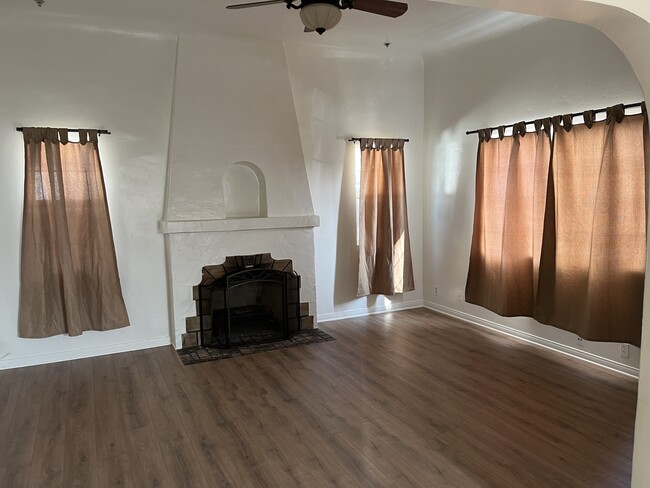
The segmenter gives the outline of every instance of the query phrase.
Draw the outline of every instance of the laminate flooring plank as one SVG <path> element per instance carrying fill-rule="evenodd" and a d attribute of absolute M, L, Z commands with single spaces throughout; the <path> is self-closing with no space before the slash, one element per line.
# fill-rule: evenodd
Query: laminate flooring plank
<path fill-rule="evenodd" d="M 98 479 L 98 466 L 96 452 L 93 382 L 93 359 L 81 359 L 70 362 L 69 387 L 65 428 L 65 447 L 63 477 L 63 486 L 67 488 L 86 488 L 97 487 Z"/>
<path fill-rule="evenodd" d="M 379 470 L 363 453 L 359 451 L 340 433 L 332 434 L 325 438 L 316 437 L 320 442 L 322 449 L 327 451 L 333 456 L 355 483 L 364 487 L 393 487 L 398 486 Z"/>
<path fill-rule="evenodd" d="M 268 469 L 272 471 L 274 475 L 282 487 L 293 488 L 309 485 L 320 488 L 326 485 L 317 482 L 314 473 L 310 472 L 302 462 L 287 462 L 286 457 L 281 454 L 275 447 L 269 451 L 265 451 L 265 455 L 268 461 Z"/>
<path fill-rule="evenodd" d="M 141 379 L 154 429 L 161 443 L 178 445 L 184 443 L 188 440 L 183 423 L 179 418 L 179 414 L 163 375 L 160 371 L 151 351 L 138 351 L 134 353 L 136 363 Z"/>
<path fill-rule="evenodd" d="M 601 475 L 591 479 L 587 483 L 590 488 L 627 488 L 630 486 L 631 480 L 627 482 L 624 482 L 608 476 L 606 475 Z"/>
<path fill-rule="evenodd" d="M 257 454 L 255 447 L 250 443 L 242 440 L 233 433 L 234 425 L 227 423 L 216 424 L 212 421 L 205 403 L 200 401 L 202 396 L 194 394 L 195 385 L 178 383 L 170 385 L 181 419 L 185 424 L 189 442 L 192 444 L 203 473 L 209 486 L 217 486 L 232 487 L 237 486 L 238 480 L 251 486 L 260 486 L 257 480 L 251 479 L 248 471 L 232 461 L 241 457 L 245 460 L 244 465 L 248 463 L 253 466 L 259 463 L 262 453 Z"/>
<path fill-rule="evenodd" d="M 559 420 L 554 417 L 552 412 L 541 412 L 527 402 L 520 402 L 517 398 L 504 395 L 498 397 L 481 397 L 479 393 L 483 389 L 475 390 L 468 389 L 464 392 L 473 395 L 483 403 L 501 411 L 505 417 L 511 417 L 516 422 L 535 435 L 550 442 L 558 448 L 571 455 L 603 470 L 620 479 L 625 479 L 631 470 L 631 464 L 629 460 L 615 451 L 595 441 L 586 433 L 579 430 L 569 422 Z"/>
<path fill-rule="evenodd" d="M 36 439 L 38 425 L 42 401 L 42 392 L 46 381 L 48 365 L 28 367 L 22 381 L 20 391 L 17 398 L 17 406 L 13 410 L 10 426 L 5 439 L 3 455 L 0 465 L 4 465 L 12 469 L 18 466 L 22 466 L 30 463 Z"/>
<path fill-rule="evenodd" d="M 440 433 L 449 430 L 451 423 L 450 417 L 443 411 L 423 405 L 415 401 L 412 397 L 408 397 L 400 391 L 381 381 L 381 379 L 369 376 L 362 376 L 352 373 L 346 378 L 344 383 L 364 397 L 372 401 L 372 405 L 379 409 L 389 412 L 393 416 L 403 420 L 414 419 L 424 428 Z"/>
<path fill-rule="evenodd" d="M 240 427 L 235 425 L 216 425 L 211 419 L 205 406 L 200 400 L 202 396 L 198 394 L 197 385 L 183 381 L 186 379 L 182 364 L 169 356 L 166 350 L 158 349 L 153 353 L 158 365 L 166 371 L 171 368 L 179 369 L 176 375 L 166 375 L 166 381 L 186 429 L 189 438 L 200 461 L 204 475 L 210 486 L 236 486 L 240 483 L 253 487 L 263 487 L 272 486 L 277 483 L 272 474 L 264 469 L 265 461 L 263 454 L 252 441 L 246 438 L 244 432 L 239 431 Z M 243 390 L 239 395 L 246 395 Z"/>
<path fill-rule="evenodd" d="M 7 435 L 11 426 L 14 413 L 28 368 L 21 368 L 17 369 L 3 371 L 4 375 L 0 379 L 0 446 L 2 452 L 6 452 L 8 448 L 8 439 Z M 0 466 L 3 464 L 0 461 Z"/>
<path fill-rule="evenodd" d="M 155 434 L 153 424 L 135 429 L 129 431 L 129 449 L 128 451 L 131 463 L 131 480 L 126 486 L 131 486 L 139 488 L 175 488 L 171 483 L 157 438 Z"/>
<path fill-rule="evenodd" d="M 438 472 L 420 464 L 412 463 L 400 454 L 400 450 L 394 448 L 400 446 L 385 441 L 389 440 L 375 434 L 374 430 L 368 422 L 359 419 L 347 412 L 344 405 L 337 405 L 325 403 L 314 407 L 318 413 L 330 419 L 336 426 L 338 431 L 358 451 L 363 453 L 365 457 L 397 486 L 416 487 L 428 488 L 430 486 L 448 486 L 447 480 Z"/>
<path fill-rule="evenodd" d="M 594 465 L 582 459 L 563 449 L 559 449 L 557 445 L 538 435 L 517 419 L 510 416 L 506 412 L 475 401 L 473 397 L 449 391 L 451 414 L 457 416 L 455 429 L 464 429 L 470 432 L 475 430 L 489 436 L 490 431 L 499 436 L 503 436 L 552 465 L 561 469 L 577 479 L 584 481 L 594 476 Z"/>
<path fill-rule="evenodd" d="M 70 376 L 70 362 L 53 363 L 48 367 L 47 379 L 42 392 L 43 397 L 39 419 L 37 434 L 38 442 L 35 443 L 31 461 L 30 486 L 35 487 L 63 487 L 63 473 L 65 454 L 66 426 L 66 420 L 68 413 L 68 403 Z"/>
<path fill-rule="evenodd" d="M 25 488 L 29 487 L 30 467 L 29 463 L 25 464 L 19 465 L 10 465 L 0 469 L 0 481 L 1 479 L 3 488 Z"/>
<path fill-rule="evenodd" d="M 37 442 L 38 426 L 42 401 L 41 393 L 46 381 L 48 365 L 27 367 L 24 376 L 19 374 L 14 377 L 12 382 L 11 374 L 7 375 L 9 379 L 7 386 L 12 395 L 16 395 L 15 403 L 9 398 L 3 401 L 11 412 L 10 421 L 5 436 L 2 448 L 3 455 L 0 459 L 0 486 L 12 486 L 19 487 L 28 486 L 31 460 L 34 448 Z"/>
<path fill-rule="evenodd" d="M 424 472 L 428 471 L 432 473 L 431 479 L 442 477 L 448 485 L 461 488 L 481 488 L 481 483 L 473 475 L 450 461 L 443 453 L 444 446 L 438 439 L 434 443 L 430 442 L 406 424 L 395 425 L 394 421 L 380 418 L 367 421 L 366 426 L 375 436 L 382 439 L 411 464 L 417 467 Z"/>
<path fill-rule="evenodd" d="M 105 355 L 93 358 L 93 377 L 95 433 L 96 452 L 98 461 L 103 461 L 110 458 L 115 458 L 110 462 L 104 464 L 109 467 L 123 467 L 122 457 L 127 453 L 127 432 L 121 402 L 115 400 L 122 397 L 113 355 Z"/>
<path fill-rule="evenodd" d="M 352 479 L 332 453 L 321 448 L 315 436 L 332 432 L 333 427 L 313 411 L 311 405 L 303 402 L 299 395 L 294 397 L 289 386 L 292 382 L 281 372 L 276 375 L 270 366 L 280 359 L 280 354 L 257 355 L 258 364 L 264 364 L 268 366 L 258 369 L 258 379 L 267 391 L 266 398 L 268 404 L 260 404 L 261 408 L 266 410 L 264 417 L 267 424 L 271 428 L 277 444 L 275 449 L 264 451 L 271 464 L 275 462 L 289 468 L 297 479 L 296 473 L 301 467 L 312 473 L 322 486 L 337 487 L 351 485 Z"/>
<path fill-rule="evenodd" d="M 208 487 L 193 447 L 190 442 L 172 397 L 165 382 L 163 374 L 160 370 L 151 351 L 136 351 L 134 355 L 145 393 L 154 429 L 168 476 L 173 487 L 183 488 Z"/>
<path fill-rule="evenodd" d="M 99 488 L 119 488 L 129 486 L 134 478 L 133 473 L 131 460 L 128 454 L 121 454 L 99 460 L 98 475 L 98 484 Z"/>
<path fill-rule="evenodd" d="M 573 476 L 533 453 L 497 431 L 477 422 L 472 423 L 468 420 L 469 425 L 441 434 L 442 438 L 451 445 L 456 445 L 471 451 L 483 453 L 484 460 L 489 463 L 489 469 L 500 469 L 496 474 L 505 479 L 509 476 L 527 483 L 526 486 L 544 488 L 551 486 L 560 486 L 568 488 L 587 488 L 585 484 Z"/>
<path fill-rule="evenodd" d="M 121 403 L 131 405 L 142 403 L 146 403 L 146 396 L 142 386 L 142 381 L 134 357 L 134 353 L 130 352 L 115 354 L 113 357 L 114 361 L 114 365 L 117 377 Z"/>

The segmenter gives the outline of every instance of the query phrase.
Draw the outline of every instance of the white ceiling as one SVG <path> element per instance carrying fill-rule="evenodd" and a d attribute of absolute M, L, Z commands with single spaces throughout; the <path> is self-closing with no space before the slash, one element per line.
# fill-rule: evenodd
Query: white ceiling
<path fill-rule="evenodd" d="M 354 50 L 383 46 L 386 41 L 391 41 L 391 48 L 406 49 L 427 52 L 450 48 L 491 37 L 519 28 L 540 20 L 533 16 L 463 7 L 426 0 L 407 0 L 410 9 L 402 16 L 394 19 L 355 10 L 345 10 L 340 25 L 321 36 L 301 32 L 303 27 L 296 10 L 288 10 L 284 3 L 240 10 L 226 10 L 225 5 L 232 3 L 245 3 L 246 0 L 46 0 L 40 9 L 33 0 L 1 0 L 0 5 L 0 19 L 14 21 L 60 23 L 87 28 L 96 28 L 127 31 L 135 33 L 175 33 L 188 30 L 278 40 L 289 42 L 314 43 Z"/>

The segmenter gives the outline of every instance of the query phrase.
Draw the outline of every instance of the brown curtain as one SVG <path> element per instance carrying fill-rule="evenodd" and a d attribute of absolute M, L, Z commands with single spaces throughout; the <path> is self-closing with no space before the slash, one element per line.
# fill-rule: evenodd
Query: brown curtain
<path fill-rule="evenodd" d="M 647 121 L 645 113 L 625 117 L 623 106 L 608 108 L 606 121 L 594 122 L 594 112 L 585 112 L 585 124 L 573 126 L 571 116 L 553 118 L 554 138 L 550 152 L 546 133 L 519 135 L 521 125 L 512 138 L 489 140 L 488 132 L 481 130 L 478 154 L 475 220 L 465 299 L 506 316 L 521 315 L 530 316 L 543 323 L 570 331 L 588 340 L 622 342 L 640 346 L 646 240 L 646 167 Z M 536 126 L 549 127 L 549 120 Z"/>
<path fill-rule="evenodd" d="M 537 132 L 526 133 L 526 124 L 515 124 L 512 137 L 504 137 L 504 128 L 499 128 L 499 138 L 490 139 L 491 130 L 481 131 L 477 160 L 476 191 L 474 226 L 469 270 L 465 294 L 465 301 L 483 306 L 503 316 L 533 315 L 537 286 L 550 152 L 550 120 L 545 125 L 539 120 Z"/>
<path fill-rule="evenodd" d="M 72 336 L 79 335 L 85 330 L 105 330 L 128 326 L 129 322 L 122 295 L 99 156 L 96 131 L 80 130 L 80 143 L 68 142 L 68 132 L 63 129 L 25 128 L 23 132 L 25 145 L 25 186 L 22 242 L 19 335 L 26 338 L 46 337 L 66 333 Z"/>
<path fill-rule="evenodd" d="M 648 131 L 644 114 L 625 116 L 622 105 L 608 109 L 606 121 L 593 123 L 593 113 L 585 114 L 586 124 L 573 126 L 566 117 L 561 127 L 555 118 L 556 133 L 552 171 L 553 188 L 545 228 L 547 235 L 541 252 L 541 267 L 535 319 L 571 331 L 587 340 L 621 342 L 640 346 L 646 251 L 646 168 L 644 150 L 644 135 Z"/>
<path fill-rule="evenodd" d="M 375 139 L 361 139 L 360 223 L 359 228 L 359 275 L 357 296 L 376 294 L 390 295 L 414 290 L 414 284 L 408 226 L 403 148 L 405 140 Z"/>

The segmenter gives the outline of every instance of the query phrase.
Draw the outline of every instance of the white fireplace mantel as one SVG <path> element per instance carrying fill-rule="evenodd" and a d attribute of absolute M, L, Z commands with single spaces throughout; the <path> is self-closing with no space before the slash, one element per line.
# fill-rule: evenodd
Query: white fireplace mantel
<path fill-rule="evenodd" d="M 201 270 L 203 266 L 222 263 L 228 255 L 240 255 L 264 253 L 269 252 L 275 257 L 292 259 L 295 270 L 302 276 L 301 300 L 310 303 L 310 311 L 316 317 L 314 228 L 319 226 L 320 220 L 317 215 L 299 215 L 295 216 L 182 220 L 162 220 L 158 222 L 160 232 L 164 234 L 170 291 L 171 328 L 176 348 L 180 348 L 182 344 L 181 336 L 186 330 L 186 318 L 196 314 L 191 288 L 201 280 Z"/>
<path fill-rule="evenodd" d="M 159 231 L 164 234 L 192 233 L 209 232 L 227 232 L 249 230 L 282 229 L 313 228 L 320 226 L 320 218 L 316 215 L 303 215 L 299 216 L 270 217 L 250 218 L 235 218 L 203 220 L 163 221 L 159 221 Z"/>

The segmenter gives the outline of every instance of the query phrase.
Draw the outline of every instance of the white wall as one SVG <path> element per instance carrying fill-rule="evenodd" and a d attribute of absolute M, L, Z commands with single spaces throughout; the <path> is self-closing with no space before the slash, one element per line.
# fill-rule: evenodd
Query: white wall
<path fill-rule="evenodd" d="M 411 306 L 421 306 L 422 294 L 422 187 L 421 182 L 423 114 L 423 66 L 419 54 L 381 45 L 374 51 L 358 52 L 305 44 L 285 46 L 300 134 L 315 211 L 321 217 L 321 226 L 316 231 L 316 266 L 319 321 Z M 355 188 L 354 147 L 346 139 L 357 136 L 401 138 L 411 139 L 405 146 L 405 158 L 408 211 L 416 290 L 392 297 L 373 296 L 356 299 L 358 264 L 358 248 L 356 242 L 356 228 L 357 222 Z"/>
<path fill-rule="evenodd" d="M 426 180 L 431 190 L 426 193 L 424 214 L 425 300 L 433 306 L 477 321 L 486 320 L 571 347 L 577 347 L 577 338 L 574 334 L 540 324 L 529 318 L 504 318 L 478 306 L 457 301 L 458 292 L 463 294 L 468 266 L 472 231 L 477 137 L 464 135 L 467 130 L 624 103 L 640 101 L 643 97 L 639 84 L 628 62 L 615 45 L 601 33 L 590 27 L 559 21 L 546 20 L 479 45 L 434 55 L 426 59 L 425 84 Z M 583 350 L 625 365 L 639 367 L 639 348 L 631 347 L 630 359 L 621 358 L 619 344 L 586 342 Z"/>
<path fill-rule="evenodd" d="M 163 240 L 156 227 L 162 210 L 175 49 L 175 38 L 68 27 L 64 28 L 15 21 L 7 16 L 0 21 L 0 220 L 2 231 L 0 246 L 0 356 L 10 353 L 0 364 L 0 368 L 72 358 L 169 343 Z M 45 339 L 19 339 L 17 335 L 20 247 L 22 215 L 24 156 L 21 134 L 15 131 L 15 126 L 38 126 L 108 128 L 113 134 L 100 137 L 100 147 L 118 261 L 124 295 L 131 322 L 130 327 L 108 332 L 86 332 L 80 337 L 59 336 Z"/>

